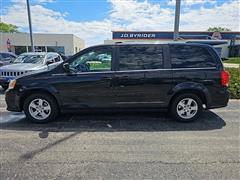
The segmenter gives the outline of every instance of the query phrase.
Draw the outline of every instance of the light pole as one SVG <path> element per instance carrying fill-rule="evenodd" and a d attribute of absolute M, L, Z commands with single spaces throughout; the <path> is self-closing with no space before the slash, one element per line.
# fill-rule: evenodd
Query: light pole
<path fill-rule="evenodd" d="M 181 0 L 176 0 L 175 14 L 175 18 L 174 31 L 174 40 L 177 41 L 179 36 L 179 26 L 180 16 L 180 12 Z"/>
<path fill-rule="evenodd" d="M 34 49 L 33 37 L 32 30 L 31 15 L 30 8 L 29 0 L 26 0 L 27 4 L 28 18 L 29 24 L 30 38 L 31 44 L 31 48 L 32 52 L 36 51 Z"/>

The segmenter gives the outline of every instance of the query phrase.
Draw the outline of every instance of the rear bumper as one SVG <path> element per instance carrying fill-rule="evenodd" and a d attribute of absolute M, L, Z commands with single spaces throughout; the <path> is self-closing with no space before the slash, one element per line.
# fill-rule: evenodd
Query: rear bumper
<path fill-rule="evenodd" d="M 211 103 L 209 104 L 208 105 L 207 109 L 211 109 L 225 107 L 228 105 L 230 94 L 227 88 L 223 88 L 218 91 L 213 94 L 215 95 L 212 95 Z"/>
<path fill-rule="evenodd" d="M 22 110 L 22 108 L 20 102 L 20 97 L 17 91 L 15 90 L 7 90 L 5 93 L 5 100 L 7 105 L 7 109 L 8 111 L 21 112 Z"/>

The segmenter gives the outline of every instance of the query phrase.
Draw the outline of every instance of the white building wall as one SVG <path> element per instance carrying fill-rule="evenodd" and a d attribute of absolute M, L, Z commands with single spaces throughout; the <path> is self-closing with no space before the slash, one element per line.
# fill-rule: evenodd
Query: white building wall
<path fill-rule="evenodd" d="M 64 46 L 66 56 L 67 55 L 71 55 L 75 54 L 74 49 L 75 46 L 80 49 L 84 49 L 84 41 L 81 39 L 77 37 L 72 34 L 33 34 L 34 47 L 35 46 Z M 7 40 L 9 39 L 12 46 L 30 46 L 30 37 L 28 33 L 0 33 L 1 44 L 0 45 L 0 51 L 7 51 Z"/>
<path fill-rule="evenodd" d="M 73 45 L 74 53 L 76 53 L 82 50 L 83 48 L 84 50 L 85 45 L 84 41 L 78 37 L 77 36 L 73 36 Z"/>

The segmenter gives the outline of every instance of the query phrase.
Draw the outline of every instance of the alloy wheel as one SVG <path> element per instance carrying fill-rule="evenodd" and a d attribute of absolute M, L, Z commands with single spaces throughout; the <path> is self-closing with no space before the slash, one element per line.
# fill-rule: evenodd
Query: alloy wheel
<path fill-rule="evenodd" d="M 198 110 L 198 105 L 196 101 L 194 99 L 190 98 L 185 98 L 178 102 L 176 109 L 177 107 L 177 113 L 181 118 L 186 119 L 190 119 L 192 118 L 197 114 Z"/>
<path fill-rule="evenodd" d="M 32 100 L 30 104 L 29 105 L 29 112 L 32 117 L 38 120 L 44 120 L 50 116 L 51 112 L 51 107 L 48 101 L 39 98 L 37 99 Z"/>

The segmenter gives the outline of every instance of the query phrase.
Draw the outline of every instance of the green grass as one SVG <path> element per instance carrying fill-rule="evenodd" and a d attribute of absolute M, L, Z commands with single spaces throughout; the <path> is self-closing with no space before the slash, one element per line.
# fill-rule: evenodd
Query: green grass
<path fill-rule="evenodd" d="M 231 58 L 226 59 L 228 60 L 223 61 L 223 63 L 229 63 L 236 64 L 240 64 L 240 57 L 233 57 Z"/>
<path fill-rule="evenodd" d="M 104 61 L 101 63 L 91 63 L 90 65 L 90 69 L 91 71 L 98 70 L 110 70 L 111 68 L 111 61 Z"/>

